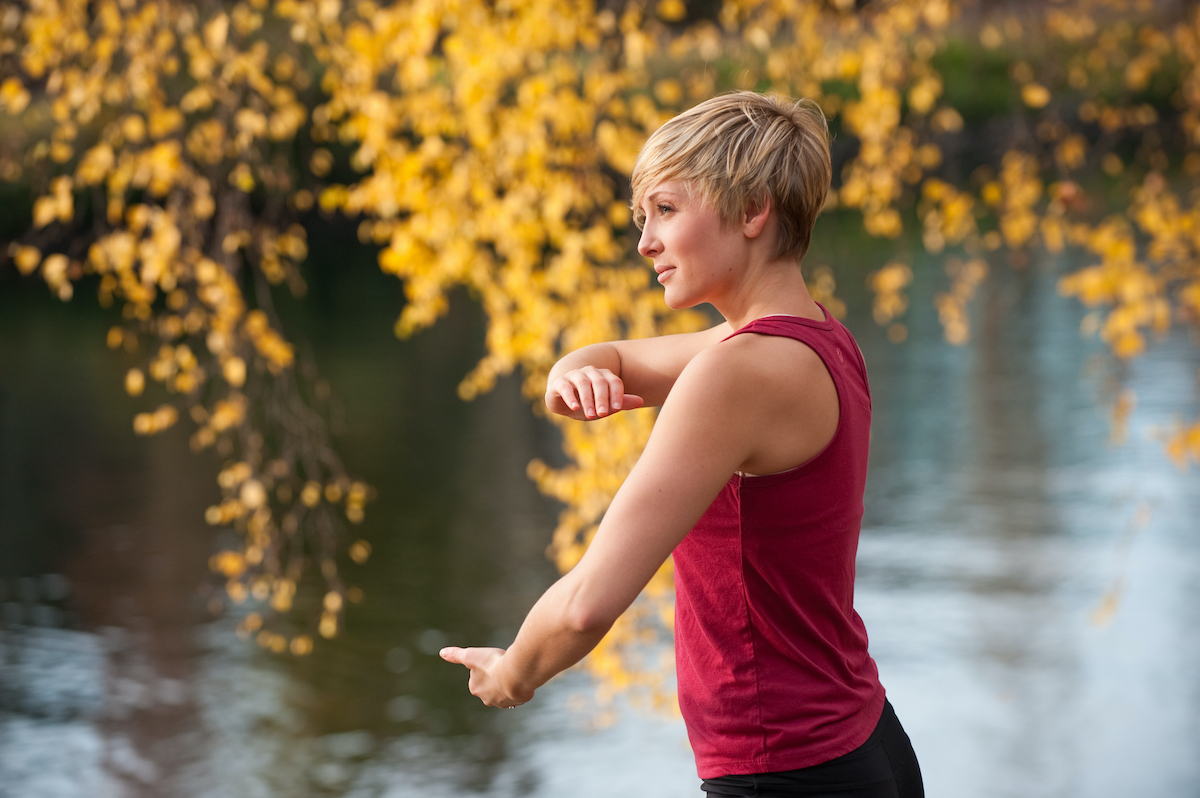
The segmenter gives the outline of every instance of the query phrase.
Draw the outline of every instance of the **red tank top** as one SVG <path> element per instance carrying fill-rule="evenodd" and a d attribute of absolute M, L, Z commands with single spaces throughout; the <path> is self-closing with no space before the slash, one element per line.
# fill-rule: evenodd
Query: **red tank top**
<path fill-rule="evenodd" d="M 868 649 L 866 629 L 853 607 L 855 565 L 867 468 L 871 403 L 864 362 L 850 332 L 827 313 L 823 322 L 788 316 L 757 319 L 733 334 L 753 333 L 789 337 L 808 345 L 821 357 L 837 390 L 840 414 L 834 437 L 823 451 L 799 468 L 766 476 L 734 475 L 674 552 L 676 591 L 676 657 L 679 701 L 701 778 L 789 770 L 818 764 L 845 754 L 864 743 L 880 718 L 885 696 Z"/>

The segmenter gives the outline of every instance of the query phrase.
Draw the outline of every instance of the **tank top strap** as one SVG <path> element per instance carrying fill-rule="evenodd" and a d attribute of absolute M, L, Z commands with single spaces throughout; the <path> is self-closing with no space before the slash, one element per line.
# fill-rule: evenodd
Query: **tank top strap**
<path fill-rule="evenodd" d="M 805 344 L 815 351 L 824 363 L 841 394 L 844 386 L 851 395 L 862 393 L 858 398 L 870 409 L 870 392 L 865 363 L 860 350 L 849 331 L 818 303 L 825 316 L 823 321 L 788 315 L 774 315 L 756 319 L 731 334 L 727 339 L 740 334 L 751 333 L 788 337 Z"/>

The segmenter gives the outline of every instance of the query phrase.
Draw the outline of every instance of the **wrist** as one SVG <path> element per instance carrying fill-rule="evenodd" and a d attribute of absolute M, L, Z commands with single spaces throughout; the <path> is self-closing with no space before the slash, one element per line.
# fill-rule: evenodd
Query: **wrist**
<path fill-rule="evenodd" d="M 533 697 L 536 688 L 527 677 L 523 678 L 512 666 L 512 658 L 502 654 L 496 665 L 495 675 L 503 693 L 517 703 L 525 703 Z"/>

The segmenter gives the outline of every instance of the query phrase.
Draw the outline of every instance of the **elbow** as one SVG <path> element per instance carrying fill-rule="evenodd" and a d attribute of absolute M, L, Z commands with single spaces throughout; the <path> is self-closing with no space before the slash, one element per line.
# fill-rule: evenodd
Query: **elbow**
<path fill-rule="evenodd" d="M 615 621 L 617 616 L 597 602 L 584 600 L 578 598 L 570 602 L 564 614 L 563 623 L 570 632 L 581 635 L 601 637 L 609 630 Z"/>

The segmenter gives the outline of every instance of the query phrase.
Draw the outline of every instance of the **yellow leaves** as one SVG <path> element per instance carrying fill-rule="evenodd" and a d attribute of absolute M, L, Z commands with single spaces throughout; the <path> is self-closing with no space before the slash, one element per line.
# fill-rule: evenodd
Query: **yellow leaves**
<path fill-rule="evenodd" d="M 234 28 L 240 36 L 248 36 L 260 28 L 263 23 L 262 15 L 253 10 L 250 6 L 243 2 L 235 5 L 231 18 Z"/>
<path fill-rule="evenodd" d="M 357 524 L 364 520 L 364 505 L 368 497 L 368 493 L 366 485 L 360 482 L 355 482 L 350 485 L 346 498 L 346 515 L 349 522 Z M 366 545 L 365 556 L 369 556 L 370 550 L 369 544 L 365 544 L 365 541 L 359 541 Z"/>
<path fill-rule="evenodd" d="M 1182 470 L 1187 468 L 1190 460 L 1200 463 L 1200 419 L 1189 426 L 1177 425 L 1174 431 L 1168 435 L 1166 446 L 1166 451 L 1176 466 Z"/>
<path fill-rule="evenodd" d="M 961 114 L 955 109 L 948 107 L 942 107 L 937 110 L 931 118 L 930 123 L 931 127 L 935 132 L 942 133 L 956 133 L 962 130 L 964 124 Z"/>
<path fill-rule="evenodd" d="M 925 23 L 931 28 L 936 30 L 945 27 L 949 22 L 953 13 L 953 8 L 950 0 L 930 0 L 921 5 L 921 10 Z"/>
<path fill-rule="evenodd" d="M 596 131 L 596 140 L 608 163 L 623 174 L 630 174 L 645 134 L 630 127 L 605 120 L 598 125 Z"/>
<path fill-rule="evenodd" d="M 844 301 L 836 296 L 836 282 L 832 269 L 826 265 L 818 265 L 813 271 L 811 281 L 806 281 L 806 285 L 813 299 L 821 304 L 836 318 L 844 318 L 847 309 Z"/>
<path fill-rule="evenodd" d="M 150 113 L 148 121 L 148 131 L 151 139 L 162 139 L 179 129 L 184 124 L 184 117 L 178 108 L 157 108 Z"/>
<path fill-rule="evenodd" d="M 82 185 L 95 185 L 104 181 L 115 164 L 115 155 L 111 146 L 105 141 L 88 150 L 80 162 L 76 171 L 76 177 Z"/>
<path fill-rule="evenodd" d="M 267 361 L 269 369 L 274 373 L 291 366 L 294 360 L 294 354 L 292 346 L 270 327 L 266 314 L 260 310 L 254 310 L 246 314 L 244 329 L 257 350 Z"/>
<path fill-rule="evenodd" d="M 1060 167 L 1066 170 L 1076 169 L 1083 165 L 1086 159 L 1087 145 L 1086 139 L 1081 134 L 1072 134 L 1059 143 L 1055 150 L 1055 158 Z"/>
<path fill-rule="evenodd" d="M 11 115 L 17 115 L 23 112 L 30 102 L 31 96 L 20 80 L 13 76 L 0 83 L 0 106 Z"/>
<path fill-rule="evenodd" d="M 221 365 L 221 372 L 223 377 L 230 386 L 236 388 L 240 388 L 244 385 L 246 377 L 246 365 L 244 360 L 238 357 L 229 357 L 224 359 Z"/>
<path fill-rule="evenodd" d="M 146 127 L 145 122 L 141 116 L 137 114 L 129 114 L 119 122 L 121 134 L 127 142 L 136 144 L 141 142 L 145 139 L 146 133 Z"/>
<path fill-rule="evenodd" d="M 267 500 L 267 494 L 265 489 L 260 481 L 254 479 L 250 479 L 242 484 L 239 496 L 241 503 L 249 510 L 254 510 L 264 505 Z"/>
<path fill-rule="evenodd" d="M 248 193 L 254 189 L 255 185 L 255 179 L 248 164 L 244 163 L 238 163 L 228 176 L 228 183 L 243 192 Z"/>
<path fill-rule="evenodd" d="M 179 109 L 183 112 L 189 114 L 209 109 L 212 105 L 214 101 L 213 93 L 209 86 L 202 84 L 187 92 L 181 99 L 179 105 Z"/>
<path fill-rule="evenodd" d="M 959 244 L 978 234 L 974 213 L 975 205 L 973 198 L 941 180 L 929 178 L 922 185 L 922 200 L 917 209 L 923 220 L 923 242 L 928 252 L 940 253 L 947 244 Z"/>
<path fill-rule="evenodd" d="M 64 222 L 70 221 L 74 215 L 74 197 L 72 191 L 72 179 L 67 176 L 61 176 L 51 181 L 50 194 L 37 198 L 34 204 L 33 213 L 33 223 L 35 228 L 45 227 L 55 221 Z"/>
<path fill-rule="evenodd" d="M 1170 305 L 1164 293 L 1165 287 L 1163 279 L 1135 260 L 1137 250 L 1132 231 L 1125 220 L 1114 216 L 1086 234 L 1085 243 L 1090 250 L 1101 257 L 1101 263 L 1081 269 L 1060 279 L 1059 290 L 1065 295 L 1077 296 L 1086 306 L 1113 305 L 1099 326 L 1100 336 L 1118 357 L 1125 359 L 1138 355 L 1145 350 L 1145 331 L 1152 330 L 1161 335 L 1169 328 L 1171 317 Z"/>
<path fill-rule="evenodd" d="M 257 391 L 294 362 L 293 349 L 261 312 L 247 314 L 239 283 L 227 267 L 201 255 L 234 241 L 237 267 L 255 269 L 270 282 L 287 282 L 294 292 L 304 289 L 293 263 L 308 256 L 303 228 L 253 223 L 252 210 L 222 184 L 215 187 L 199 174 L 229 176 L 239 190 L 294 197 L 289 207 L 305 208 L 288 156 L 265 158 L 264 138 L 286 142 L 307 120 L 308 61 L 314 59 L 325 74 L 347 75 L 327 44 L 316 53 L 292 48 L 264 14 L 268 0 L 251 0 L 210 9 L 174 2 L 139 3 L 98 0 L 94 4 L 38 2 L 20 10 L 20 29 L 1 20 L 14 35 L 0 40 L 0 53 L 20 57 L 25 74 L 0 77 L 0 110 L 26 115 L 13 130 L 39 138 L 0 155 L 0 180 L 20 179 L 27 164 L 36 187 L 51 169 L 46 196 L 35 196 L 34 219 L 39 229 L 74 221 L 79 188 L 97 228 L 80 231 L 86 262 L 72 261 L 74 249 L 44 239 L 60 231 L 41 232 L 37 247 L 22 242 L 8 248 L 19 271 L 40 274 L 63 300 L 71 296 L 74 281 L 90 270 L 98 274 L 100 303 L 107 307 L 119 299 L 124 323 L 109 330 L 108 345 L 138 352 L 139 336 L 156 341 L 144 361 L 124 376 L 130 394 L 145 395 L 147 379 L 160 382 L 168 392 L 183 394 L 196 429 L 189 442 L 196 451 L 214 447 L 228 465 L 219 478 L 225 498 L 205 513 L 208 523 L 232 525 L 246 540 L 237 568 L 226 559 L 226 602 L 265 601 L 274 589 L 277 608 L 291 608 L 288 589 L 274 587 L 279 574 L 300 564 L 282 558 L 277 539 L 330 516 L 328 506 L 305 508 L 298 502 L 304 483 L 278 458 L 261 471 L 247 471 L 276 445 L 240 388 Z M 357 107 L 342 94 L 338 118 L 353 118 L 374 150 L 355 152 L 356 164 L 371 167 L 393 142 L 403 111 L 375 75 L 354 75 L 361 85 L 380 84 L 371 101 Z M 343 477 L 329 449 L 305 439 L 322 457 L 322 480 L 341 491 L 338 508 L 352 524 L 361 521 L 370 489 Z M 285 638 L 268 629 L 263 617 L 252 613 L 238 631 L 256 635 L 273 651 L 311 652 L 311 637 Z M 290 3 L 293 13 L 310 9 L 322 28 L 307 25 L 302 33 L 317 45 L 317 32 L 340 41 L 339 3 Z M 179 409 L 164 405 L 133 417 L 135 432 L 150 435 L 177 424 Z M 381 59 L 403 25 L 389 23 L 371 33 L 379 47 L 371 56 Z M 447 136 L 444 164 L 456 158 L 457 123 L 433 132 Z M 422 100 L 446 119 L 444 83 Z M 313 134 L 340 133 L 328 118 Z M 323 553 L 322 571 L 332 580 L 332 558 Z M 40 88 L 35 99 L 25 87 L 31 77 Z M 426 54 L 443 33 L 435 26 Z M 196 339 L 205 340 L 207 351 L 192 351 Z M 361 597 L 361 591 L 339 588 L 340 595 Z M 279 519 L 272 513 L 275 500 L 285 506 Z M 429 162 L 425 183 L 438 178 Z M 576 126 L 579 114 L 562 115 Z"/>
<path fill-rule="evenodd" d="M 336 636 L 338 631 L 338 622 L 337 617 L 334 613 L 324 612 L 321 616 L 318 626 L 318 631 L 321 636 L 328 639 Z"/>
<path fill-rule="evenodd" d="M 898 261 L 892 261 L 879 270 L 869 275 L 867 281 L 868 286 L 875 294 L 873 305 L 873 315 L 877 324 L 883 325 L 904 314 L 907 310 L 908 300 L 903 292 L 912 280 L 912 271 L 908 265 Z"/>
<path fill-rule="evenodd" d="M 230 579 L 234 579 L 240 576 L 246 569 L 246 563 L 242 553 L 230 550 L 224 550 L 212 556 L 209 561 L 209 567 L 214 573 L 218 573 Z M 256 628 L 261 625 L 261 618 L 256 621 L 250 621 L 249 627 Z"/>
<path fill-rule="evenodd" d="M 128 371 L 125 378 L 125 390 L 131 396 L 140 396 L 144 389 L 145 385 L 145 378 L 143 373 L 140 369 L 134 368 Z M 119 328 L 112 328 L 118 330 L 119 333 Z"/>
<path fill-rule="evenodd" d="M 1043 195 L 1043 185 L 1039 175 L 1037 160 L 1030 154 L 1011 150 L 1003 156 L 1000 180 L 987 182 L 980 193 L 984 201 L 999 210 L 999 228 L 1005 244 L 1011 248 L 1018 248 L 1028 244 L 1038 229 L 1038 216 L 1033 209 Z"/>
<path fill-rule="evenodd" d="M 888 207 L 876 210 L 868 210 L 864 215 L 864 228 L 870 235 L 878 237 L 896 238 L 901 234 L 903 226 L 899 213 L 893 208 Z"/>
<path fill-rule="evenodd" d="M 219 13 L 203 26 L 204 45 L 214 54 L 224 49 L 227 40 L 229 29 L 229 17 L 224 13 Z"/>
<path fill-rule="evenodd" d="M 974 258 L 965 262 L 955 258 L 950 258 L 944 267 L 952 282 L 950 291 L 938 294 L 935 298 L 935 303 L 946 340 L 953 345 L 962 345 L 968 341 L 970 331 L 967 305 L 972 298 L 978 286 L 988 274 L 987 262 L 980 258 Z"/>
<path fill-rule="evenodd" d="M 909 89 L 908 104 L 916 113 L 925 114 L 932 109 L 942 92 L 943 86 L 941 77 L 935 74 L 925 76 Z"/>
<path fill-rule="evenodd" d="M 1051 99 L 1051 93 L 1046 87 L 1038 83 L 1028 83 L 1021 88 L 1021 98 L 1023 103 L 1029 107 L 1035 109 L 1040 109 L 1048 105 Z"/>
<path fill-rule="evenodd" d="M 173 406 L 164 404 L 152 413 L 140 413 L 135 416 L 133 423 L 134 432 L 139 435 L 150 435 L 155 434 L 171 427 L 178 421 L 178 412 Z"/>
<path fill-rule="evenodd" d="M 1128 435 L 1129 419 L 1137 403 L 1137 395 L 1133 390 L 1128 388 L 1121 391 L 1118 395 L 1111 412 L 1111 426 L 1110 441 L 1112 445 L 1118 446 L 1124 443 Z"/>
<path fill-rule="evenodd" d="M 290 610 L 296 591 L 296 585 L 293 580 L 286 578 L 280 578 L 274 582 L 271 593 L 270 606 L 277 612 L 286 612 Z"/>
<path fill-rule="evenodd" d="M 247 403 L 244 396 L 237 394 L 216 403 L 208 423 L 209 427 L 218 433 L 242 423 L 247 409 Z"/>
<path fill-rule="evenodd" d="M 669 107 L 676 106 L 680 103 L 683 98 L 684 92 L 683 88 L 679 81 L 672 78 L 657 81 L 654 86 L 654 93 L 657 100 L 662 104 Z"/>
<path fill-rule="evenodd" d="M 364 540 L 358 540 L 351 544 L 348 550 L 348 554 L 354 562 L 360 565 L 364 564 L 370 556 L 372 549 L 370 543 Z"/>
<path fill-rule="evenodd" d="M 201 162 L 210 165 L 220 164 L 224 159 L 225 125 L 218 119 L 212 118 L 193 125 L 186 138 L 186 148 L 189 154 Z"/>
<path fill-rule="evenodd" d="M 656 7 L 656 14 L 663 20 L 669 22 L 678 22 L 684 19 L 687 15 L 687 8 L 682 0 L 659 0 Z"/>
<path fill-rule="evenodd" d="M 979 40 L 992 60 L 1025 56 L 1024 32 L 1044 21 L 1059 63 L 1017 62 L 1011 69 L 1042 151 L 1011 155 L 979 181 L 980 194 L 930 178 L 965 123 L 935 66 L 957 4 L 944 0 L 897 0 L 859 14 L 853 1 L 725 4 L 716 23 L 690 24 L 684 0 L 660 0 L 592 13 L 567 2 L 350 4 L 319 0 L 257 0 L 208 5 L 98 1 L 88 5 L 28 4 L 17 50 L 27 72 L 0 82 L 0 109 L 43 113 L 54 125 L 26 160 L 71 176 L 34 201 L 38 228 L 75 219 L 74 190 L 95 186 L 97 225 L 85 265 L 69 261 L 69 247 L 42 242 L 9 248 L 19 271 L 41 273 L 63 297 L 86 268 L 101 275 L 101 302 L 124 301 L 125 326 L 109 342 L 135 350 L 139 332 L 154 341 L 136 372 L 190 398 L 196 449 L 217 448 L 225 500 L 206 516 L 245 535 L 242 569 L 225 589 L 231 601 L 273 601 L 275 612 L 291 609 L 294 590 L 279 592 L 280 540 L 320 517 L 360 523 L 370 490 L 337 474 L 261 467 L 278 453 L 245 448 L 263 430 L 249 398 L 294 364 L 294 350 L 262 311 L 248 311 L 234 269 L 250 269 L 269 284 L 302 285 L 294 265 L 308 254 L 303 228 L 275 229 L 240 206 L 345 213 L 358 219 L 361 240 L 382 246 L 380 268 L 402 279 L 407 303 L 396 329 L 403 335 L 433 323 L 445 310 L 447 293 L 465 285 L 488 314 L 487 354 L 459 387 L 464 398 L 488 389 L 499 375 L 519 369 L 532 387 L 562 348 L 624 335 L 648 335 L 696 322 L 670 319 L 629 247 L 629 216 L 621 186 L 646 135 L 675 109 L 741 84 L 814 97 L 839 121 L 848 156 L 831 203 L 857 210 L 869 235 L 899 237 L 913 202 L 927 251 L 961 246 L 968 257 L 947 263 L 952 285 L 935 300 L 948 340 L 966 340 L 966 306 L 984 272 L 978 251 L 1043 243 L 1050 252 L 1083 245 L 1098 261 L 1062 280 L 1062 289 L 1094 307 L 1095 330 L 1127 357 L 1175 317 L 1200 319 L 1196 209 L 1148 184 L 1139 186 L 1128 210 L 1137 232 L 1077 222 L 1104 198 L 1071 198 L 1060 183 L 1044 198 L 1043 169 L 1071 172 L 1093 164 L 1135 186 L 1148 165 L 1165 173 L 1163 145 L 1144 138 L 1181 119 L 1181 138 L 1200 144 L 1200 117 L 1193 93 L 1180 92 L 1177 111 L 1119 98 L 1121 91 L 1144 92 L 1167 63 L 1196 61 L 1191 28 L 1101 31 L 1090 14 L 1051 4 L 1019 22 L 985 10 Z M 564 434 L 572 468 L 530 467 L 541 488 L 567 503 L 552 550 L 560 568 L 572 566 L 648 433 L 652 413 L 634 413 Z M 668 568 L 655 577 L 648 601 L 606 638 L 593 666 L 614 684 L 634 681 L 620 648 L 653 624 L 669 624 Z M 912 270 L 894 261 L 872 276 L 876 315 L 900 341 Z M 238 628 L 273 651 L 309 652 L 313 638 L 280 636 L 256 613 Z M 838 314 L 832 271 L 818 267 L 811 275 L 813 294 Z M 1079 119 L 1057 120 L 1053 98 L 1065 84 L 1080 95 Z M 349 185 L 322 186 L 335 167 L 331 150 L 349 153 Z M 307 124 L 316 152 L 303 164 L 287 142 Z M 1133 138 L 1128 162 L 1088 141 Z M 342 604 L 325 608 L 318 632 L 336 635 Z M 311 69 L 322 77 L 323 95 L 314 108 Z M 370 549 L 360 540 L 348 552 L 357 563 Z M 33 108 L 26 84 L 46 87 Z M 1184 172 L 1200 174 L 1200 157 L 1192 153 Z M 17 167 L 0 158 L 0 180 Z M 272 515 L 272 501 L 295 508 Z"/>
<path fill-rule="evenodd" d="M 309 163 L 309 167 L 313 174 L 319 177 L 323 177 L 327 175 L 333 166 L 333 157 L 330 151 L 325 148 L 317 148 L 311 157 Z"/>
<path fill-rule="evenodd" d="M 238 486 L 250 478 L 253 472 L 248 463 L 242 462 L 238 462 L 222 470 L 218 475 L 217 481 L 221 488 L 225 490 L 230 490 Z"/>
<path fill-rule="evenodd" d="M 248 108 L 242 108 L 234 115 L 234 125 L 238 132 L 235 144 L 239 151 L 248 149 L 256 138 L 264 137 L 267 131 L 268 125 L 267 117 L 261 112 Z"/>
<path fill-rule="evenodd" d="M 325 499 L 331 503 L 336 503 L 340 501 L 343 495 L 342 487 L 336 482 L 332 482 L 325 486 L 324 495 Z"/>
<path fill-rule="evenodd" d="M 321 496 L 321 486 L 317 481 L 310 481 L 305 484 L 300 497 L 302 503 L 309 508 L 315 507 L 320 502 Z"/>
<path fill-rule="evenodd" d="M 12 244 L 10 246 L 10 253 L 19 272 L 23 275 L 27 276 L 33 273 L 41 263 L 42 259 L 42 253 L 38 248 L 31 246 Z"/>
<path fill-rule="evenodd" d="M 71 266 L 70 262 L 65 255 L 56 253 L 46 257 L 42 264 L 42 271 L 43 277 L 47 284 L 58 296 L 63 301 L 69 301 L 74 293 L 70 281 L 69 270 Z"/>

